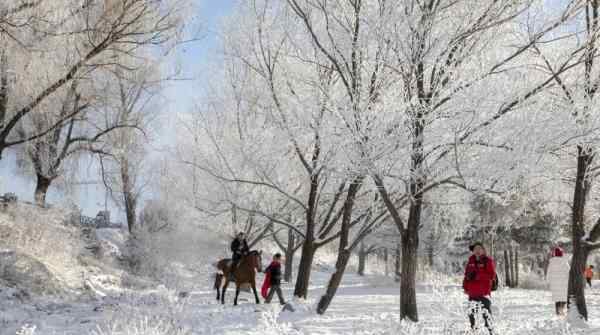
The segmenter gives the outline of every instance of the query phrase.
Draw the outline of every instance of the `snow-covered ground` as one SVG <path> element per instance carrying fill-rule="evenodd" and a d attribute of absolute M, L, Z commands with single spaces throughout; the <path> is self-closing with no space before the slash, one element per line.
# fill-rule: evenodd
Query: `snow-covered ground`
<path fill-rule="evenodd" d="M 199 283 L 199 287 L 184 298 L 179 297 L 179 292 L 170 291 L 165 288 L 142 292 L 123 291 L 119 296 L 58 301 L 37 298 L 25 304 L 13 297 L 10 289 L 4 289 L 0 294 L 0 335 L 27 334 L 87 334 L 102 335 L 215 334 L 425 334 L 463 334 L 468 324 L 464 311 L 466 307 L 465 299 L 459 287 L 453 285 L 419 286 L 418 300 L 421 322 L 415 324 L 398 322 L 399 295 L 397 287 L 388 281 L 347 275 L 344 283 L 330 308 L 324 316 L 314 314 L 314 305 L 326 275 L 317 272 L 315 286 L 310 293 L 311 299 L 306 302 L 294 302 L 296 312 L 281 312 L 278 305 L 255 305 L 250 294 L 242 292 L 240 306 L 232 306 L 233 290 L 229 290 L 227 297 L 228 304 L 223 306 L 216 302 L 214 291 L 209 290 L 208 277 Z M 570 325 L 565 319 L 554 316 L 549 292 L 533 290 L 501 290 L 494 294 L 493 307 L 495 326 L 498 334 L 529 334 L 533 335 L 568 334 L 600 334 L 600 281 L 588 294 L 588 307 L 591 314 L 587 329 L 570 329 Z M 289 298 L 292 288 L 288 286 L 284 292 Z"/>
<path fill-rule="evenodd" d="M 317 300 L 324 289 L 332 269 L 333 259 L 327 252 L 318 255 L 313 271 L 309 301 L 292 301 L 297 312 L 282 312 L 278 304 L 255 306 L 252 294 L 242 293 L 240 306 L 232 307 L 234 288 L 227 290 L 227 305 L 220 305 L 212 288 L 214 269 L 211 264 L 218 256 L 216 252 L 227 249 L 212 240 L 221 240 L 210 236 L 196 243 L 188 241 L 177 249 L 173 241 L 183 241 L 182 235 L 171 236 L 155 246 L 166 245 L 172 253 L 154 265 L 162 267 L 161 277 L 136 277 L 121 269 L 114 260 L 126 248 L 123 232 L 99 229 L 96 233 L 104 257 L 95 258 L 86 253 L 76 227 L 63 224 L 65 214 L 58 210 L 37 212 L 26 206 L 16 208 L 8 214 L 0 214 L 0 233 L 9 236 L 0 247 L 16 252 L 44 264 L 62 289 L 61 297 L 42 297 L 27 293 L 33 282 L 21 283 L 25 291 L 0 286 L 0 335 L 119 335 L 280 334 L 398 334 L 402 335 L 463 334 L 467 330 L 466 299 L 455 279 L 433 274 L 420 274 L 418 290 L 420 323 L 399 322 L 399 286 L 387 277 L 372 275 L 360 278 L 349 271 L 325 316 L 315 314 Z M 600 334 L 600 282 L 595 282 L 595 287 L 587 292 L 590 322 L 582 328 L 571 329 L 572 322 L 554 316 L 549 292 L 541 290 L 500 290 L 493 295 L 493 310 L 496 333 L 504 335 Z M 291 297 L 292 285 L 284 285 L 284 295 Z M 35 272 L 24 271 L 29 277 L 34 278 Z M 200 249 L 188 249 L 192 245 L 202 245 Z M 61 248 L 56 248 L 56 241 L 61 241 Z M 175 259 L 186 260 L 185 265 Z"/>

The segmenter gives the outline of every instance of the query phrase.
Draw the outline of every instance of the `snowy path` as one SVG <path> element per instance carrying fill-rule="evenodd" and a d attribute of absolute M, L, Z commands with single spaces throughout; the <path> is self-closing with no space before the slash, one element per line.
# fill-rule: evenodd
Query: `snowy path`
<path fill-rule="evenodd" d="M 362 279 L 355 276 L 349 276 L 325 316 L 319 316 L 313 313 L 315 300 L 322 288 L 312 289 L 310 296 L 314 298 L 305 303 L 295 303 L 299 311 L 279 313 L 276 305 L 254 305 L 252 295 L 245 293 L 241 294 L 242 301 L 238 307 L 220 305 L 215 300 L 214 292 L 206 290 L 193 291 L 184 302 L 176 300 L 168 291 L 140 294 L 129 294 L 119 298 L 73 303 L 60 303 L 39 301 L 25 306 L 16 300 L 4 300 L 0 305 L 0 335 L 12 335 L 24 324 L 35 325 L 38 329 L 32 334 L 76 334 L 125 335 L 133 334 L 158 335 L 161 329 L 186 328 L 190 331 L 172 334 L 387 334 L 462 334 L 468 325 L 464 315 L 465 299 L 459 287 L 448 286 L 439 290 L 434 290 L 430 287 L 421 287 L 418 297 L 421 322 L 417 324 L 398 324 L 398 289 L 392 286 L 374 287 L 362 283 Z M 596 287 L 588 296 L 588 306 L 590 313 L 590 328 L 580 333 L 564 332 L 566 321 L 553 316 L 549 292 L 528 290 L 503 290 L 494 295 L 494 315 L 498 334 L 506 335 L 519 334 L 543 335 L 560 334 L 600 334 L 600 287 Z M 286 287 L 285 296 L 291 295 L 291 287 Z M 227 296 L 230 303 L 233 298 L 232 289 Z"/>

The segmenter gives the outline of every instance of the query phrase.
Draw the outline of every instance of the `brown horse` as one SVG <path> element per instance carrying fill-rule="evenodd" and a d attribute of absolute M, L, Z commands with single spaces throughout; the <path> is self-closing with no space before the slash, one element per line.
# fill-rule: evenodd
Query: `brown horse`
<path fill-rule="evenodd" d="M 256 304 L 260 303 L 256 287 L 256 270 L 262 273 L 262 263 L 261 256 L 262 252 L 252 251 L 241 258 L 233 274 L 236 286 L 236 293 L 234 301 L 234 305 L 237 305 L 240 289 L 242 284 L 250 284 L 256 299 Z M 214 287 L 217 291 L 217 300 L 221 299 L 221 303 L 224 304 L 225 299 L 225 295 L 228 285 L 231 280 L 230 273 L 231 259 L 221 259 L 216 265 L 217 269 L 222 273 L 217 274 Z M 219 291 L 223 285 L 222 292 Z"/>

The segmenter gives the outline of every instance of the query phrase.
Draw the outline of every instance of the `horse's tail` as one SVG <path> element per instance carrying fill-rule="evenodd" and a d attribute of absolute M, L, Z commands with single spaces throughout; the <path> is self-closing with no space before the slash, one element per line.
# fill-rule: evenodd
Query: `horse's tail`
<path fill-rule="evenodd" d="M 217 269 L 217 273 L 223 274 L 225 269 L 225 265 L 223 260 L 220 260 L 211 264 Z"/>
<path fill-rule="evenodd" d="M 215 277 L 214 288 L 216 290 L 218 290 L 220 288 L 223 276 L 224 275 L 220 273 L 216 273 Z"/>

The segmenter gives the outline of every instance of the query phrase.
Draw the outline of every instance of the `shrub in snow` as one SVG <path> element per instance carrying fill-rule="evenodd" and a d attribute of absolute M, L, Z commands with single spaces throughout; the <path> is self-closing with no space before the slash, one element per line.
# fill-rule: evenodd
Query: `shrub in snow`
<path fill-rule="evenodd" d="M 42 294 L 46 293 L 51 294 L 59 293 L 60 289 L 56 284 L 56 280 L 52 273 L 47 268 L 44 264 L 30 256 L 12 251 L 0 251 L 0 280 L 9 286 L 23 289 L 27 292 L 31 292 L 37 294 Z"/>
<path fill-rule="evenodd" d="M 292 328 L 290 324 L 282 321 L 278 319 L 278 315 L 279 307 L 274 308 L 270 308 L 266 311 L 261 313 L 258 323 L 256 332 L 252 332 L 251 334 L 262 335 L 298 335 L 302 334 L 297 330 Z"/>
<path fill-rule="evenodd" d="M 50 285 L 63 286 L 71 288 L 80 288 L 82 284 L 81 274 L 84 270 L 77 258 L 85 250 L 81 239 L 81 232 L 79 228 L 69 224 L 69 212 L 61 208 L 43 209 L 32 206 L 20 204 L 14 206 L 10 206 L 7 213 L 0 213 L 0 233 L 3 237 L 0 241 L 0 248 L 14 251 L 19 256 L 17 261 L 25 261 L 23 269 L 39 269 L 38 274 L 46 273 L 43 268 L 47 269 L 48 273 L 52 273 L 52 281 L 41 277 L 37 279 Z M 37 273 L 30 272 L 33 279 Z M 34 264 L 43 264 L 43 267 Z"/>
<path fill-rule="evenodd" d="M 174 290 L 169 290 L 161 284 L 155 291 L 147 292 L 143 294 L 133 291 L 125 291 L 119 298 L 119 304 L 120 308 L 111 315 L 109 311 L 105 313 L 111 319 L 105 324 L 97 327 L 90 335 L 186 335 L 191 334 L 189 330 L 184 324 L 184 320 L 189 316 L 185 312 L 194 312 L 187 308 L 187 299 L 183 299 L 178 296 Z"/>
<path fill-rule="evenodd" d="M 548 282 L 538 274 L 534 272 L 529 272 L 520 274 L 519 287 L 523 289 L 540 290 L 548 290 L 549 286 Z"/>
<path fill-rule="evenodd" d="M 126 243 L 126 251 L 125 258 L 135 274 L 151 278 L 164 284 L 168 287 L 181 289 L 186 284 L 192 282 L 196 285 L 209 286 L 210 284 L 208 275 L 214 273 L 215 269 L 210 264 L 215 263 L 218 259 L 208 256 L 217 254 L 222 250 L 227 252 L 228 248 L 220 242 L 230 242 L 220 238 L 213 233 L 191 224 L 187 218 L 183 217 L 185 211 L 179 210 L 176 206 L 158 202 L 148 202 L 140 217 L 139 224 L 134 233 Z"/>
<path fill-rule="evenodd" d="M 151 318 L 146 317 L 140 320 L 122 320 L 116 321 L 105 327 L 97 327 L 97 329 L 91 332 L 90 335 L 188 335 L 192 333 L 190 331 L 179 326 L 170 320 Z"/>

